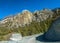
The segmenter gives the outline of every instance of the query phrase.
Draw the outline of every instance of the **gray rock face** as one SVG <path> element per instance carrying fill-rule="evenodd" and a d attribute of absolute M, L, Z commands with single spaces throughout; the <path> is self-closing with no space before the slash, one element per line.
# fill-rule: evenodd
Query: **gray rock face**
<path fill-rule="evenodd" d="M 45 38 L 49 40 L 56 40 L 60 41 L 60 17 L 59 17 L 54 21 L 53 21 L 47 32 L 45 34 Z"/>
<path fill-rule="evenodd" d="M 46 20 L 46 19 L 54 17 L 53 16 L 53 12 L 49 9 L 45 9 L 47 8 L 40 10 L 41 11 L 36 11 L 34 12 L 34 16 L 37 22 L 38 20 L 39 22 L 42 21 Z"/>

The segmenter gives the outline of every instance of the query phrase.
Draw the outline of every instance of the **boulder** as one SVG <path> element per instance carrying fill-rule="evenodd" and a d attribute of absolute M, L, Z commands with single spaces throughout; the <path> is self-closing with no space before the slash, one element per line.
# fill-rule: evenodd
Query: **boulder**
<path fill-rule="evenodd" d="M 44 37 L 49 40 L 60 41 L 60 17 L 57 17 L 57 19 L 53 21 L 48 30 L 44 35 L 46 35 Z"/>

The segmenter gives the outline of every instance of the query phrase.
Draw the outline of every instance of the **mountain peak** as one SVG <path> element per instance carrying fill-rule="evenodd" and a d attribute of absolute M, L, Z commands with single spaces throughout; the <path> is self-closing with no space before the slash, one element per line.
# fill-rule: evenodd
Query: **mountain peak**
<path fill-rule="evenodd" d="M 26 12 L 30 12 L 30 11 L 26 9 L 22 11 L 23 13 Z"/>

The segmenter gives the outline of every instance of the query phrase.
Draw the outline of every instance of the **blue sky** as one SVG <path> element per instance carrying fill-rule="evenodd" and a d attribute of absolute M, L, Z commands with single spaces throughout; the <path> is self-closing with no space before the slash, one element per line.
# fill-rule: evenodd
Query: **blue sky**
<path fill-rule="evenodd" d="M 15 14 L 22 11 L 22 10 L 26 9 L 31 11 L 31 12 L 35 10 L 39 10 L 44 8 L 48 8 L 51 9 L 60 7 L 60 0 L 0 0 L 0 18 L 2 18 L 11 14 Z"/>

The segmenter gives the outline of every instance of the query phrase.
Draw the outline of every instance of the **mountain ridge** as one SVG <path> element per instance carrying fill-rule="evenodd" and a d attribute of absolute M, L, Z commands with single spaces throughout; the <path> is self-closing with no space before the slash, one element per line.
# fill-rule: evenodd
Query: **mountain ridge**
<path fill-rule="evenodd" d="M 23 11 L 14 15 L 11 15 L 6 17 L 3 20 L 0 21 L 0 23 L 2 23 L 5 24 L 6 22 L 11 21 L 12 22 L 18 23 L 20 26 L 25 26 L 25 24 L 30 24 L 30 23 L 35 20 L 36 21 L 36 20 L 40 22 L 40 21 L 46 20 L 47 18 L 49 18 L 49 16 L 52 17 L 53 13 L 51 10 L 48 9 L 44 9 L 39 11 L 36 11 L 32 13 L 32 12 L 29 11 L 28 10 L 23 10 Z M 12 24 L 12 25 L 15 25 L 15 24 Z M 51 12 L 49 13 L 49 12 Z M 49 13 L 49 14 L 48 13 Z M 51 14 L 50 14 L 51 13 Z"/>

